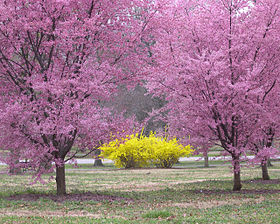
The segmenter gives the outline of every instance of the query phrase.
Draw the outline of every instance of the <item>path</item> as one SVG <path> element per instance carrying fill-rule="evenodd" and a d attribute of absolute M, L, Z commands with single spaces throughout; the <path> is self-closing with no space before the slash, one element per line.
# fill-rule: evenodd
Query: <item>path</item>
<path fill-rule="evenodd" d="M 187 161 L 204 161 L 204 158 L 202 157 L 184 157 L 179 159 L 180 162 Z M 77 160 L 77 164 L 92 164 L 94 163 L 94 159 L 90 159 L 89 158 L 85 159 L 75 159 Z M 221 160 L 229 160 L 232 158 L 228 156 L 224 157 L 209 157 L 209 161 L 214 160 L 214 161 Z M 101 162 L 105 163 L 113 163 L 113 161 L 106 159 Z M 254 157 L 252 156 L 248 156 L 248 158 L 252 159 Z M 1 163 L 0 161 L 0 165 L 5 165 L 5 163 Z M 278 156 L 277 159 L 280 159 L 280 156 Z M 68 160 L 67 164 L 71 163 Z"/>

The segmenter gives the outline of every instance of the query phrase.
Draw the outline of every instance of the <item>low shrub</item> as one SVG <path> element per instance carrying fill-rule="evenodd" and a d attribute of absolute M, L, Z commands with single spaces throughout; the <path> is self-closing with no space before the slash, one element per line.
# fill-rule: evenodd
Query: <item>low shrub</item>
<path fill-rule="evenodd" d="M 154 165 L 161 168 L 170 168 L 178 161 L 180 157 L 188 156 L 194 151 L 190 145 L 184 146 L 179 143 L 178 139 L 174 138 L 170 138 L 167 136 L 162 137 L 160 136 L 156 136 L 154 132 L 151 132 L 149 136 L 145 136 L 141 133 L 142 134 L 135 134 L 129 135 L 124 138 L 114 140 L 106 144 L 104 144 L 100 147 L 101 151 L 101 157 L 110 159 L 114 161 L 115 166 L 119 167 L 130 168 L 134 168 L 145 167 L 150 165 Z"/>
<path fill-rule="evenodd" d="M 126 138 L 116 139 L 112 141 L 107 144 L 104 144 L 100 147 L 101 151 L 100 157 L 106 158 L 110 159 L 114 161 L 116 167 L 134 168 L 147 166 L 148 164 L 148 160 L 149 156 L 145 147 L 143 147 L 143 140 L 142 142 L 143 137 L 141 134 L 140 136 L 137 134 L 133 134 L 131 135 L 124 137 Z"/>
<path fill-rule="evenodd" d="M 193 151 L 192 147 L 190 145 L 184 146 L 180 144 L 177 138 L 173 138 L 169 139 L 168 136 L 162 137 L 158 137 L 153 133 L 151 133 L 151 134 L 148 138 L 151 143 L 150 146 L 150 160 L 153 162 L 151 163 L 157 166 L 155 167 L 166 168 L 171 168 L 174 164 L 178 162 L 179 158 L 182 157 L 189 156 Z"/>

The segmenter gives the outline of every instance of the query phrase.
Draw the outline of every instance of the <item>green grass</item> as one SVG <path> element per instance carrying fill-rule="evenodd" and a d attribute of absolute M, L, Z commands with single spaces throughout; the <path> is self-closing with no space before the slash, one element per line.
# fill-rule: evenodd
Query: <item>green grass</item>
<path fill-rule="evenodd" d="M 160 218 L 167 218 L 173 216 L 171 215 L 173 214 L 168 211 L 164 211 L 158 210 L 160 211 L 150 211 L 142 215 L 143 218 L 151 218 L 155 219 Z"/>
<path fill-rule="evenodd" d="M 76 166 L 71 164 L 66 164 L 65 167 L 67 169 L 114 169 L 116 168 L 113 163 L 106 163 L 102 164 L 105 165 L 100 167 L 98 166 L 93 166 L 93 164 L 80 164 Z"/>
<path fill-rule="evenodd" d="M 253 181 L 261 176 L 260 168 L 242 168 L 243 189 L 247 192 L 232 193 L 232 174 L 227 166 L 219 166 L 224 163 L 220 161 L 213 161 L 212 168 L 194 167 L 198 162 L 176 163 L 177 169 L 134 169 L 128 170 L 115 168 L 109 164 L 102 168 L 96 168 L 86 164 L 76 169 L 67 167 L 66 176 L 68 193 L 81 193 L 90 191 L 97 194 L 123 197 L 123 200 L 115 201 L 106 200 L 100 201 L 74 201 L 56 202 L 46 198 L 41 198 L 36 201 L 8 200 L 7 196 L 26 194 L 55 194 L 55 183 L 54 178 L 45 185 L 37 183 L 33 185 L 29 184 L 31 173 L 9 176 L 5 174 L 0 174 L 0 223 L 129 223 L 227 223 L 280 223 L 279 213 L 280 209 L 280 193 L 271 191 L 280 189 L 280 183 L 265 184 Z M 277 163 L 268 170 L 272 179 L 280 179 L 280 165 Z M 45 175 L 44 180 L 48 180 L 52 175 Z"/>

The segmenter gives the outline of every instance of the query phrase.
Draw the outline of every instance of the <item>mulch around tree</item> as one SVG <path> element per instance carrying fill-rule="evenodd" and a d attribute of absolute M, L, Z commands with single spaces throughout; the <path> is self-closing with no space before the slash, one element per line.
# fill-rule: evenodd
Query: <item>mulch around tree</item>
<path fill-rule="evenodd" d="M 67 195 L 60 196 L 49 194 L 36 194 L 32 193 L 28 194 L 23 194 L 13 195 L 5 198 L 5 199 L 10 200 L 34 201 L 41 199 L 48 199 L 52 200 L 56 202 L 73 201 L 107 201 L 111 202 L 116 201 L 124 201 L 129 202 L 133 201 L 133 199 L 116 196 L 108 195 L 95 194 L 90 192 L 84 192 L 86 193 L 69 194 L 65 194 Z"/>

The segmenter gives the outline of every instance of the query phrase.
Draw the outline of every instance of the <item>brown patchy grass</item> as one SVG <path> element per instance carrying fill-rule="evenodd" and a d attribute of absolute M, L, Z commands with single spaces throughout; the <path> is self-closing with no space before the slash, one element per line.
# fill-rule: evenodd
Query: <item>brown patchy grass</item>
<path fill-rule="evenodd" d="M 7 197 L 5 199 L 9 200 L 36 201 L 40 199 L 46 199 L 51 200 L 56 202 L 73 201 L 80 201 L 78 202 L 87 201 L 103 201 L 105 200 L 110 202 L 117 201 L 132 201 L 132 199 L 125 198 L 121 197 L 108 195 L 94 194 L 90 192 L 86 192 L 82 193 L 74 193 L 61 196 L 59 196 L 52 194 L 36 194 L 32 193 L 26 194 L 18 194 Z"/>
<path fill-rule="evenodd" d="M 123 169 L 109 170 L 94 170 L 90 171 L 88 170 L 84 171 L 80 169 L 75 171 L 67 172 L 66 177 L 67 185 L 68 189 L 80 189 L 84 191 L 101 190 L 115 190 L 126 191 L 131 189 L 137 191 L 145 190 L 146 191 L 160 189 L 167 187 L 175 187 L 179 184 L 185 184 L 205 181 L 210 180 L 231 180 L 233 175 L 227 167 L 215 167 L 217 168 L 205 169 L 137 169 L 127 170 Z M 32 188 L 40 191 L 46 189 L 46 185 L 41 185 L 40 182 L 30 186 L 30 175 L 23 175 L 9 176 L 5 174 L 0 174 L 0 187 L 3 189 L 16 188 L 20 186 L 23 188 Z M 254 179 L 261 176 L 261 172 L 257 169 L 246 169 L 242 171 L 242 179 Z M 48 189 L 55 190 L 55 181 L 53 178 L 47 186 Z M 279 169 L 270 169 L 270 174 L 279 174 Z M 46 182 L 50 177 L 45 177 Z M 83 176 L 82 183 L 80 176 Z"/>
<path fill-rule="evenodd" d="M 173 206 L 183 208 L 187 208 L 194 207 L 192 208 L 205 209 L 210 208 L 227 205 L 237 205 L 239 206 L 246 203 L 260 203 L 264 201 L 265 201 L 265 197 L 261 196 L 260 197 L 256 199 L 252 198 L 247 198 L 242 200 L 238 199 L 234 199 L 222 200 L 201 201 L 189 202 L 178 203 L 170 204 Z"/>
<path fill-rule="evenodd" d="M 137 182 L 132 182 L 124 184 L 120 184 L 116 186 L 112 187 L 109 188 L 112 189 L 116 189 L 120 191 L 127 192 L 132 190 L 135 191 L 152 191 L 165 189 L 167 187 L 173 188 L 171 187 L 176 187 L 176 185 L 181 184 L 194 183 L 199 182 L 206 181 L 206 179 L 198 179 L 196 180 L 177 181 L 171 182 L 168 181 L 164 182 L 156 183 L 152 182 L 148 182 L 140 184 Z"/>
<path fill-rule="evenodd" d="M 53 217 L 51 216 L 59 217 L 63 217 L 67 216 L 74 217 L 84 217 L 101 218 L 102 216 L 101 214 L 97 214 L 89 213 L 85 211 L 66 211 L 68 210 L 60 211 L 49 211 L 33 210 L 29 210 L 19 209 L 15 211 L 12 211 L 8 209 L 5 209 L 0 211 L 0 216 L 21 216 L 19 217 L 25 216 L 29 217 L 30 216 L 35 216 L 46 217 L 44 216 Z"/>
<path fill-rule="evenodd" d="M 204 214 L 206 209 L 214 209 L 225 208 L 228 206 L 235 206 L 238 208 L 248 204 L 256 205 L 276 200 L 280 200 L 280 184 L 279 180 L 280 176 L 280 169 L 276 167 L 269 170 L 270 174 L 274 180 L 269 182 L 264 183 L 257 180 L 261 175 L 260 169 L 243 169 L 242 174 L 244 191 L 237 193 L 232 193 L 230 189 L 232 188 L 232 174 L 227 167 L 216 167 L 212 168 L 201 168 L 189 169 L 185 168 L 175 169 L 135 169 L 127 170 L 123 169 L 85 170 L 79 169 L 66 172 L 67 189 L 70 194 L 70 198 L 63 200 L 53 200 L 50 196 L 55 197 L 55 183 L 53 179 L 46 186 L 39 183 L 32 185 L 29 184 L 31 174 L 11 176 L 4 174 L 0 174 L 0 206 L 3 201 L 5 206 L 0 207 L 0 216 L 3 217 L 11 216 L 26 217 L 32 216 L 47 217 L 91 217 L 97 219 L 112 217 L 124 220 L 133 220 L 142 216 L 142 214 L 151 211 L 164 210 L 171 211 L 172 216 L 177 223 L 183 223 L 180 218 L 184 218 L 187 211 L 193 214 Z M 84 197 L 88 192 L 91 196 L 97 194 L 102 196 L 100 201 L 96 198 Z M 36 201 L 23 199 L 27 195 L 43 199 Z M 76 195 L 75 200 L 71 201 L 72 195 Z M 47 182 L 50 176 L 43 176 Z M 150 223 L 143 220 L 139 223 Z"/>
<path fill-rule="evenodd" d="M 123 169 L 107 170 L 94 170 L 90 171 L 88 170 L 84 171 L 80 169 L 75 171 L 67 172 L 66 177 L 67 185 L 68 189 L 79 189 L 83 191 L 102 190 L 116 190 L 125 192 L 130 191 L 146 191 L 159 190 L 168 187 L 175 187 L 180 184 L 185 184 L 205 181 L 210 180 L 231 180 L 233 175 L 227 167 L 214 167 L 216 168 L 204 169 L 199 168 L 195 169 L 137 169 L 127 170 Z M 46 189 L 46 186 L 39 183 L 30 186 L 30 175 L 25 175 L 9 176 L 4 174 L 0 174 L 0 187 L 4 189 L 18 188 L 20 186 L 23 188 L 32 188 L 40 191 Z M 242 171 L 242 179 L 254 179 L 261 176 L 261 172 L 257 169 L 247 169 Z M 47 189 L 55 190 L 55 182 L 54 179 L 47 185 Z M 270 173 L 279 173 L 279 169 L 270 169 Z M 81 184 L 80 176 L 84 176 Z M 46 182 L 49 177 L 45 177 Z"/>

